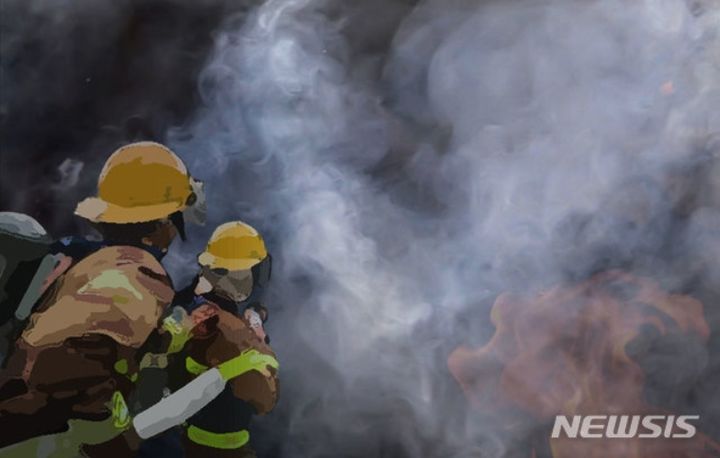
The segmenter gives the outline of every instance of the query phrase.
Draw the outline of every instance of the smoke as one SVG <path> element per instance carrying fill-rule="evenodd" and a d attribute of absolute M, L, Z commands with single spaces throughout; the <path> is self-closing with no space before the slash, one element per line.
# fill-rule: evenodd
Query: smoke
<path fill-rule="evenodd" d="M 603 267 L 622 267 L 661 278 L 673 290 L 717 276 L 717 256 L 678 262 L 719 243 L 711 229 L 718 217 L 717 137 L 720 130 L 720 45 L 717 34 L 718 3 L 691 4 L 678 0 L 628 2 L 610 1 L 475 2 L 427 0 L 418 5 L 297 0 L 268 0 L 244 18 L 224 23 L 199 81 L 203 105 L 190 125 L 170 131 L 169 141 L 210 189 L 211 224 L 239 216 L 264 231 L 276 261 L 269 306 L 271 336 L 282 362 L 283 392 L 279 410 L 261 422 L 265 451 L 290 456 L 509 456 L 513 441 L 530 439 L 501 437 L 497 425 L 503 422 L 466 411 L 447 372 L 444 359 L 457 342 L 482 342 L 492 331 L 486 311 L 498 291 L 526 291 L 584 276 Z M 387 54 L 372 51 L 380 25 L 399 23 Z M 180 272 L 189 275 L 192 258 L 187 257 Z M 720 400 L 707 398 L 713 415 Z M 696 359 L 707 360 L 707 349 Z"/>
<path fill-rule="evenodd" d="M 642 345 L 654 402 L 701 415 L 701 430 L 720 438 L 719 286 L 720 149 L 720 4 L 716 1 L 650 0 L 622 1 L 327 0 L 82 2 L 2 1 L 1 204 L 33 214 L 42 222 L 66 230 L 74 202 L 93 192 L 95 173 L 108 153 L 124 142 L 143 138 L 165 141 L 184 158 L 193 174 L 206 182 L 210 214 L 206 229 L 189 228 L 190 243 L 175 246 L 166 260 L 179 287 L 195 272 L 195 257 L 216 224 L 240 217 L 262 231 L 274 257 L 274 274 L 267 301 L 271 342 L 281 361 L 281 399 L 277 410 L 258 421 L 252 434 L 262 456 L 513 456 L 535 438 L 533 431 L 502 432 L 504 420 L 469 411 L 445 361 L 457 344 L 482 345 L 493 332 L 488 313 L 495 296 L 503 291 L 531 292 L 549 285 L 582 279 L 603 268 L 618 267 L 658 279 L 671 291 L 689 292 L 703 301 L 713 334 L 708 347 L 682 342 Z M 58 178 L 40 206 L 36 203 L 42 177 Z"/>
<path fill-rule="evenodd" d="M 98 173 L 108 154 L 123 144 L 141 139 L 162 141 L 168 127 L 182 122 L 192 113 L 197 101 L 195 91 L 197 75 L 212 42 L 212 32 L 227 14 L 241 14 L 260 0 L 202 0 L 191 2 L 180 0 L 88 0 L 71 1 L 37 0 L 0 0 L 0 132 L 0 208 L 29 213 L 40 221 L 57 237 L 78 232 L 82 227 L 71 216 L 77 202 L 95 191 Z M 85 164 L 76 181 L 72 172 L 79 163 Z"/>

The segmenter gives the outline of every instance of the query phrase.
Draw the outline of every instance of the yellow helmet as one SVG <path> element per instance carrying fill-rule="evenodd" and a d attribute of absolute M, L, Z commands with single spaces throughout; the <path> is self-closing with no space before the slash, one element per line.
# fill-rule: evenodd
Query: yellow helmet
<path fill-rule="evenodd" d="M 267 249 L 261 235 L 252 227 L 240 221 L 235 221 L 220 225 L 213 233 L 204 252 L 199 255 L 198 260 L 200 265 L 214 269 L 220 268 L 234 271 L 250 269 L 264 260 L 268 257 Z"/>
<path fill-rule="evenodd" d="M 87 198 L 78 204 L 75 214 L 94 222 L 117 223 L 139 223 L 164 218 L 187 207 L 192 193 L 192 180 L 184 164 L 169 148 L 155 142 L 140 142 L 127 145 L 116 150 L 105 163 L 98 181 L 98 196 Z"/>

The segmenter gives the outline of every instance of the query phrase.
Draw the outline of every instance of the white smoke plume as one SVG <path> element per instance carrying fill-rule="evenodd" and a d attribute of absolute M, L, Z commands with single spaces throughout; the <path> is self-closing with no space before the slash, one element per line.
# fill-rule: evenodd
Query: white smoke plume
<path fill-rule="evenodd" d="M 245 219 L 265 233 L 276 264 L 269 298 L 270 334 L 281 361 L 282 397 L 279 410 L 260 422 L 265 453 L 286 456 L 512 456 L 511 443 L 528 439 L 500 437 L 495 426 L 503 421 L 467 412 L 444 363 L 448 352 L 459 343 L 482 343 L 492 331 L 487 310 L 495 295 L 506 290 L 526 291 L 585 275 L 605 265 L 621 265 L 663 278 L 671 288 L 681 288 L 693 275 L 717 279 L 717 256 L 677 264 L 668 253 L 703 253 L 718 219 L 719 182 L 717 160 L 720 127 L 720 6 L 715 2 L 689 4 L 682 0 L 499 1 L 427 0 L 415 6 L 394 6 L 409 11 L 392 40 L 392 51 L 381 61 L 354 52 L 347 25 L 360 16 L 370 36 L 373 24 L 384 20 L 383 1 L 358 5 L 320 0 L 268 0 L 246 16 L 225 22 L 199 80 L 203 106 L 189 125 L 170 131 L 169 141 L 209 190 L 211 226 L 235 218 Z M 703 169 L 703 182 L 685 183 L 674 176 L 693 167 Z M 194 270 L 192 257 L 174 257 L 175 272 L 187 276 Z M 700 190 L 693 206 L 681 217 L 682 200 L 688 188 Z M 708 418 L 718 414 L 719 398 L 707 399 Z M 195 237 L 195 253 L 201 249 L 202 237 Z"/>

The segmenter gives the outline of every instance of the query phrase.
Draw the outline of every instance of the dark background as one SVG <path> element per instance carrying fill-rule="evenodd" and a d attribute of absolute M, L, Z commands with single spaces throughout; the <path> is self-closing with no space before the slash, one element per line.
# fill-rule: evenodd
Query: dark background
<path fill-rule="evenodd" d="M 36 218 L 55 236 L 86 232 L 86 227 L 72 213 L 78 200 L 94 193 L 98 173 L 107 156 L 120 145 L 135 140 L 167 141 L 168 130 L 187 127 L 208 100 L 201 97 L 201 75 L 222 28 L 242 24 L 259 1 L 105 0 L 58 3 L 36 0 L 0 0 L 0 209 L 24 212 Z M 394 359 L 383 362 L 390 367 L 413 361 L 413 353 L 422 347 L 434 381 L 431 408 L 419 415 L 412 396 L 401 392 L 404 381 L 387 383 L 371 371 L 350 383 L 341 371 L 305 347 L 294 324 L 305 310 L 315 314 L 313 280 L 330 274 L 311 262 L 303 273 L 284 278 L 282 298 L 293 300 L 277 313 L 271 313 L 271 333 L 283 365 L 281 402 L 277 410 L 257 423 L 252 436 L 262 456 L 420 456 L 473 456 L 497 454 L 498 447 L 484 448 L 481 430 L 496 420 L 467 412 L 461 392 L 445 369 L 445 356 L 458 344 L 480 345 L 489 338 L 488 310 L 496 294 L 511 287 L 521 288 L 540 275 L 518 254 L 511 269 L 495 273 L 510 280 L 490 284 L 477 293 L 477 301 L 450 311 L 439 311 L 413 329 L 407 345 L 387 344 Z M 701 250 L 711 254 L 718 246 L 717 228 L 697 226 L 695 217 L 700 209 L 719 210 L 714 190 L 719 180 L 717 132 L 708 132 L 687 148 L 694 152 L 659 172 L 642 170 L 652 177 L 621 186 L 601 200 L 599 216 L 574 214 L 553 234 L 548 246 L 557 252 L 557 270 L 566 281 L 577 281 L 602 268 L 619 267 L 672 279 L 667 288 L 702 299 L 713 334 L 705 347 L 676 336 L 666 342 L 649 334 L 638 356 L 648 373 L 648 396 L 652 403 L 676 411 L 701 413 L 703 431 L 720 440 L 720 354 L 718 301 L 720 294 L 713 265 L 698 265 Z M 328 2 L 322 13 L 333 21 L 348 48 L 341 51 L 348 74 L 368 84 L 391 128 L 386 152 L 364 172 L 372 186 L 385 190 L 402 211 L 416 212 L 420 223 L 411 233 L 450 239 L 463 228 L 437 222 L 446 215 L 466 212 L 463 184 L 442 187 L 440 192 L 411 178 L 419 145 L 436 147 L 439 159 L 427 166 L 427 181 L 445 172 L 432 168 L 462 142 L 460 128 L 427 107 L 426 80 L 407 78 L 404 88 L 391 85 L 390 71 L 404 72 L 403 66 L 385 67 L 399 27 L 419 1 L 347 0 Z M 253 207 L 223 207 L 210 216 L 213 224 L 238 213 L 261 229 L 272 248 L 283 254 L 287 233 L 275 226 L 277 207 L 270 205 L 276 183 L 232 155 L 238 152 L 228 148 L 229 169 L 237 179 L 211 189 L 211 201 L 227 203 L 229 193 L 245 195 Z M 527 443 L 542 442 L 542 431 L 507 442 L 504 457 L 526 456 Z M 189 245 L 176 247 L 193 255 L 210 233 L 213 225 L 191 232 Z M 196 157 L 190 171 L 202 179 L 217 176 L 201 167 L 210 155 Z M 504 22 L 488 24 L 501 48 L 508 39 Z M 452 14 L 462 16 L 480 2 L 453 1 Z M 461 267 L 438 263 L 421 282 L 428 285 L 437 280 L 431 274 Z M 504 101 L 487 100 L 491 118 L 502 115 Z M 334 353 L 333 342 L 342 329 L 327 331 L 327 354 Z M 404 256 L 400 248 L 382 253 L 390 260 Z M 356 389 L 374 403 L 363 406 Z M 420 93 L 410 106 L 404 94 Z M 687 240 L 693 229 L 700 232 L 688 246 Z M 377 307 L 382 307 L 384 291 L 378 291 Z M 478 266 L 482 277 L 494 267 Z M 467 277 L 477 274 L 470 259 Z M 614 235 L 596 241 L 594 233 Z M 331 328 L 335 318 L 320 317 Z M 643 208 L 660 209 L 641 216 Z M 443 8 L 431 12 L 444 19 Z M 477 43 L 496 42 L 484 36 Z"/>

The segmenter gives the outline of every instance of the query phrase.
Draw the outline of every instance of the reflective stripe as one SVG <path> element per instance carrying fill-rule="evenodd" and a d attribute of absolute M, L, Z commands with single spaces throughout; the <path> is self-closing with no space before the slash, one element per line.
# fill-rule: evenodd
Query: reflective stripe
<path fill-rule="evenodd" d="M 148 368 L 154 368 L 165 369 L 168 365 L 168 358 L 167 354 L 159 353 L 160 354 L 150 353 L 146 353 L 141 360 L 139 365 L 139 369 L 142 370 Z"/>
<path fill-rule="evenodd" d="M 208 370 L 210 368 L 198 362 L 191 357 L 188 356 L 185 362 L 186 368 L 188 372 L 194 375 L 198 375 Z"/>
<path fill-rule="evenodd" d="M 252 370 L 255 370 L 269 376 L 267 367 L 271 367 L 277 370 L 280 367 L 278 361 L 273 357 L 269 355 L 263 354 L 253 348 L 245 351 L 240 355 L 219 365 L 218 368 L 223 377 L 227 381 Z"/>
<path fill-rule="evenodd" d="M 225 380 L 227 381 L 253 370 L 266 374 L 268 366 L 278 370 L 279 364 L 275 358 L 269 355 L 263 354 L 254 349 L 250 349 L 245 351 L 240 355 L 216 366 Z M 187 371 L 192 374 L 198 375 L 208 370 L 210 368 L 200 363 L 188 356 L 185 362 Z"/>
<path fill-rule="evenodd" d="M 171 334 L 171 341 L 168 348 L 167 353 L 170 354 L 179 352 L 185 345 L 191 336 L 189 333 L 184 333 L 180 334 Z"/>
<path fill-rule="evenodd" d="M 123 396 L 118 390 L 112 394 L 111 407 L 113 422 L 114 426 L 119 429 L 124 429 L 128 427 L 131 421 L 129 411 Z"/>
<path fill-rule="evenodd" d="M 137 381 L 138 373 L 128 374 L 129 369 L 129 365 L 127 360 L 123 358 L 115 362 L 114 369 L 118 374 L 126 376 L 130 381 L 134 383 Z"/>
<path fill-rule="evenodd" d="M 235 432 L 223 433 L 215 433 L 190 425 L 187 429 L 187 435 L 190 440 L 197 444 L 218 449 L 237 449 L 243 446 L 249 442 L 249 432 L 245 430 Z"/>
<path fill-rule="evenodd" d="M 114 367 L 115 370 L 118 374 L 125 375 L 128 373 L 129 366 L 127 360 L 123 358 L 115 362 Z"/>

